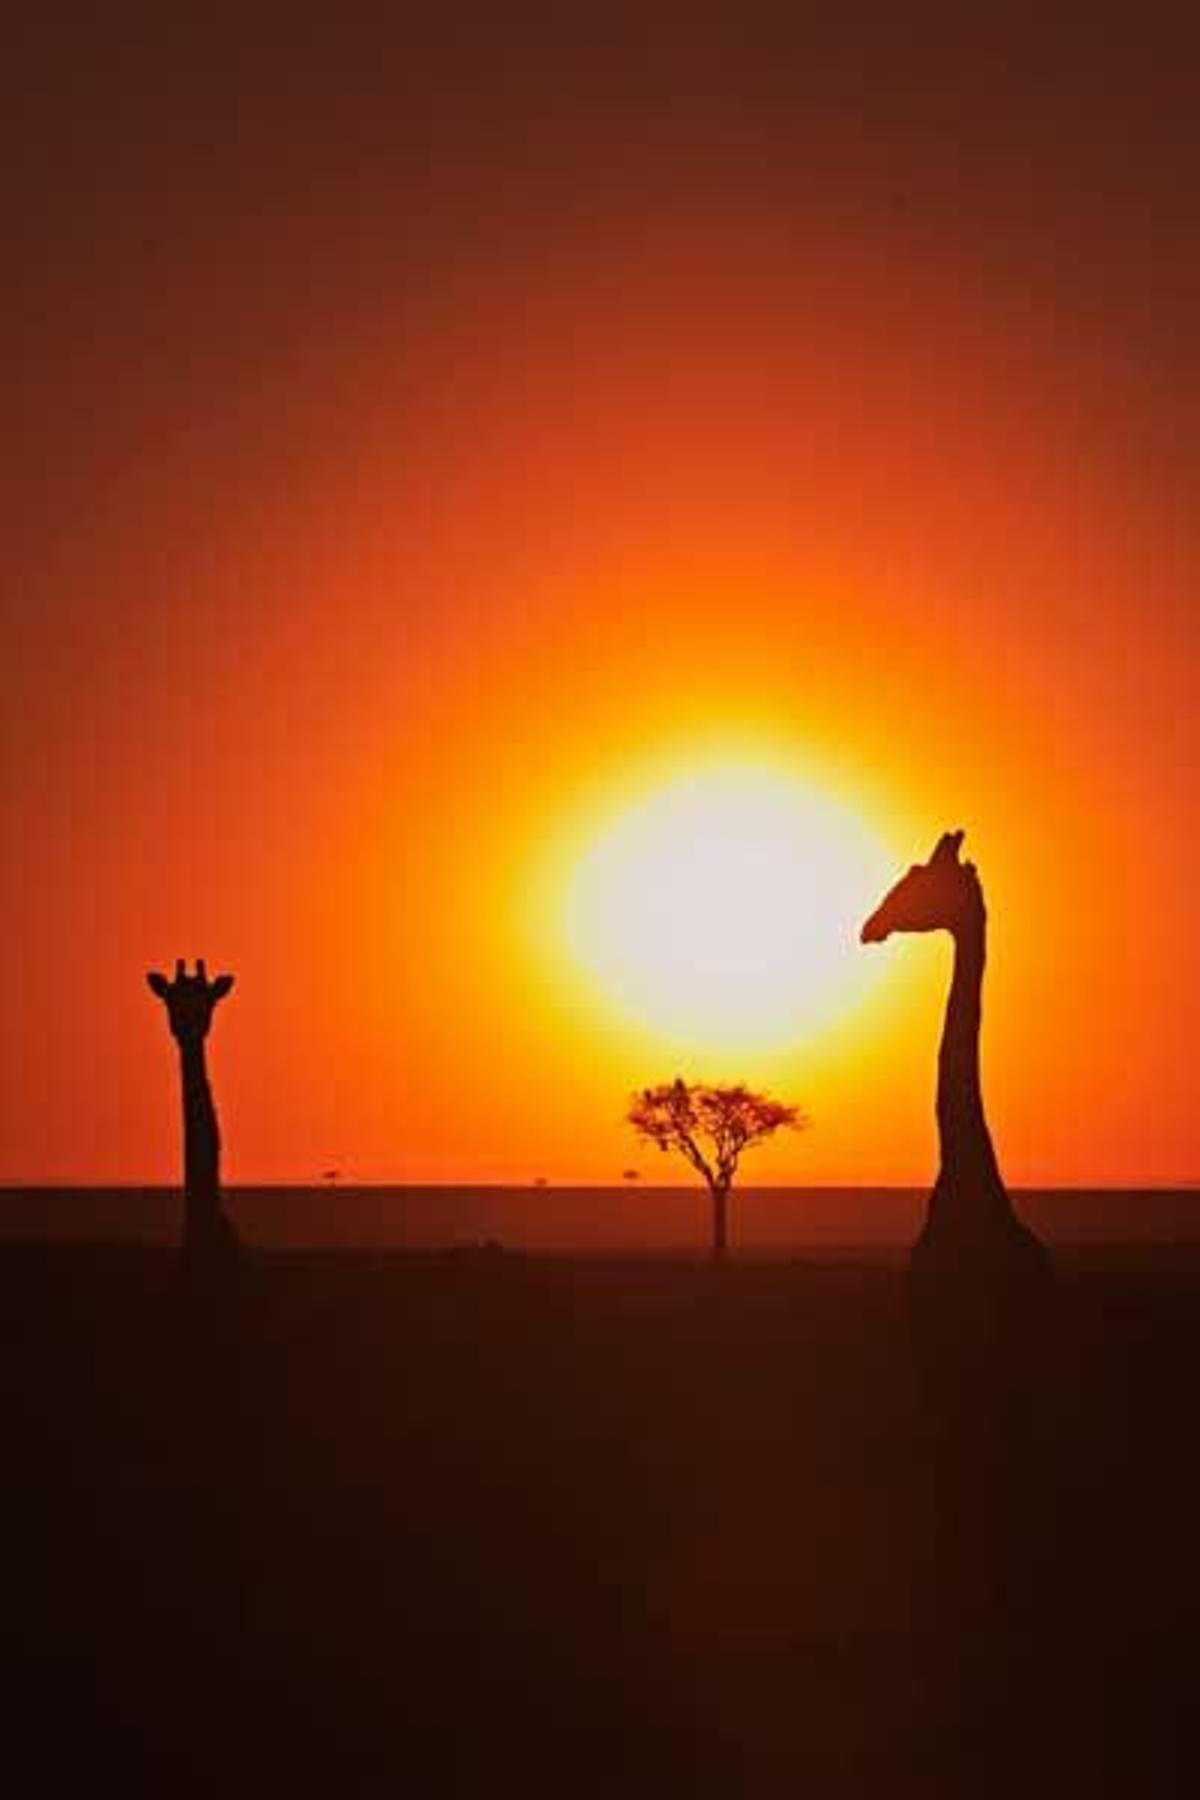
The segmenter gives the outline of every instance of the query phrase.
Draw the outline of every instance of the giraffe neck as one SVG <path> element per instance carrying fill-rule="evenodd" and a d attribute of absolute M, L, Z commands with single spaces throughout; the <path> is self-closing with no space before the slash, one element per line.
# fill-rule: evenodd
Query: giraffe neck
<path fill-rule="evenodd" d="M 978 915 L 954 931 L 954 966 L 938 1060 L 937 1116 L 941 1157 L 940 1187 L 952 1194 L 975 1198 L 983 1203 L 996 1199 L 1007 1204 L 985 1115 L 981 1088 L 979 1050 L 982 986 L 986 957 L 986 916 L 981 905 Z"/>
<path fill-rule="evenodd" d="M 216 1113 L 207 1073 L 205 1047 L 203 1039 L 180 1042 L 180 1056 L 184 1126 L 184 1177 L 186 1226 L 189 1237 L 203 1231 L 215 1221 L 220 1209 L 220 1140 Z"/>

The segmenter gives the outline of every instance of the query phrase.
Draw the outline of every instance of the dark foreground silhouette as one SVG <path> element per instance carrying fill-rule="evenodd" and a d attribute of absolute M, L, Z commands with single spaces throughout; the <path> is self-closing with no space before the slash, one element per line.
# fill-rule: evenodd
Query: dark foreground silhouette
<path fill-rule="evenodd" d="M 936 1111 L 941 1164 L 923 1230 L 911 1257 L 914 1275 L 921 1281 L 952 1283 L 990 1273 L 1002 1280 L 1040 1282 L 1049 1267 L 1043 1248 L 1015 1214 L 1001 1175 L 984 1111 L 979 1055 L 987 922 L 982 886 L 974 863 L 960 861 L 963 831 L 943 834 L 928 863 L 914 866 L 896 883 L 861 929 L 863 943 L 882 942 L 894 933 L 949 932 L 954 944 L 954 966 L 938 1057 Z"/>
<path fill-rule="evenodd" d="M 937 1062 L 936 1114 L 940 1162 L 923 1229 L 910 1255 L 908 1277 L 909 1319 L 921 1409 L 929 1427 L 944 1620 L 955 1618 L 963 1641 L 1008 1634 L 1040 1616 L 1048 1503 L 1053 1503 L 1064 1400 L 1059 1364 L 1064 1350 L 1051 1263 L 1043 1246 L 1018 1218 L 1003 1181 L 985 1114 L 980 1071 L 980 1039 L 988 914 L 975 864 L 960 860 L 963 831 L 944 833 L 927 863 L 915 865 L 894 885 L 860 930 L 863 943 L 881 942 L 894 933 L 945 931 L 953 938 L 953 968 Z"/>
<path fill-rule="evenodd" d="M 147 973 L 148 986 L 165 1006 L 170 1032 L 177 1045 L 180 1066 L 183 1127 L 183 1196 L 184 1200 L 183 1271 L 192 1285 L 221 1287 L 237 1263 L 238 1240 L 222 1204 L 220 1173 L 221 1137 L 207 1070 L 206 1043 L 215 1007 L 232 989 L 235 978 L 225 973 L 209 981 L 203 959 L 197 962 L 194 976 L 187 975 L 183 959 L 177 960 L 173 981 L 154 971 Z"/>
<path fill-rule="evenodd" d="M 1052 1268 L 1044 1248 L 1015 1212 L 1001 1175 L 985 1114 L 980 1071 L 982 988 L 986 959 L 987 913 L 976 865 L 960 860 L 963 831 L 944 833 L 927 863 L 915 865 L 896 883 L 861 929 L 863 943 L 881 942 L 894 933 L 946 931 L 953 939 L 954 963 L 937 1063 L 936 1117 L 941 1161 L 923 1229 L 910 1258 L 910 1293 L 915 1346 L 927 1384 L 954 1429 L 1018 1430 L 1043 1391 L 1046 1358 L 1053 1354 L 1054 1308 Z"/>
<path fill-rule="evenodd" d="M 1049 1442 L 1015 1449 L 946 1511 L 944 1457 L 914 1373 L 901 1273 L 855 1265 L 540 1260 L 510 1255 L 248 1255 L 247 1283 L 227 1308 L 181 1306 L 168 1252 L 11 1246 L 0 1253 L 7 1514 L 4 1624 L 7 1771 L 35 1756 L 40 1792 L 640 1795 L 1177 1793 L 1192 1754 L 1200 1584 L 1200 1479 L 1190 1425 L 1200 1367 L 1200 1257 L 1137 1266 L 1060 1257 L 1061 1356 L 1046 1376 L 1061 1422 Z"/>

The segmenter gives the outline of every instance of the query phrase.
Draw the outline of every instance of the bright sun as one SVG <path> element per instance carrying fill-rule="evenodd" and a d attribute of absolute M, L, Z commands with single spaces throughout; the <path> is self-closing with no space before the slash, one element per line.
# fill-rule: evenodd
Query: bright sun
<path fill-rule="evenodd" d="M 880 966 L 857 947 L 857 926 L 894 873 L 887 851 L 852 813 L 785 770 L 768 765 L 721 762 L 673 779 L 607 822 L 580 856 L 567 887 L 565 922 L 569 948 L 608 1002 L 638 1024 L 680 1044 L 706 1049 L 773 1049 L 810 1037 L 859 1000 Z"/>

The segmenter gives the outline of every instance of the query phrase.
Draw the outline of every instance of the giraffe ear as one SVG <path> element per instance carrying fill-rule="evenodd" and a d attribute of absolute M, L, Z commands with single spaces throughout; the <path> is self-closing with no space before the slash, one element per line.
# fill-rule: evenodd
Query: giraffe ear
<path fill-rule="evenodd" d="M 930 862 L 950 861 L 957 863 L 959 858 L 959 851 L 963 842 L 965 833 L 962 829 L 945 833 L 940 838 Z"/>
<path fill-rule="evenodd" d="M 214 1004 L 226 996 L 234 986 L 234 976 L 227 974 L 223 974 L 214 978 L 209 988 L 210 998 Z"/>
<path fill-rule="evenodd" d="M 148 971 L 146 977 L 147 983 L 153 993 L 161 999 L 166 1000 L 169 993 L 169 985 L 165 977 L 157 971 Z"/>

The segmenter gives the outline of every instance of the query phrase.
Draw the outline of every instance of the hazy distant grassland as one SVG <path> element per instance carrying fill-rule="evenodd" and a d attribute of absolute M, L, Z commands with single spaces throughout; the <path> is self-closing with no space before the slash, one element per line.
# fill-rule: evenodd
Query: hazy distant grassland
<path fill-rule="evenodd" d="M 230 1188 L 229 1206 L 249 1242 L 265 1247 L 442 1247 L 496 1241 L 508 1247 L 537 1250 L 703 1249 L 709 1239 L 708 1200 L 696 1186 L 387 1186 L 345 1185 Z M 732 1241 L 750 1253 L 831 1247 L 898 1249 L 912 1243 L 924 1215 L 927 1190 L 915 1188 L 762 1188 L 749 1184 L 733 1192 Z M 181 1204 L 177 1188 L 12 1188 L 0 1188 L 0 1238 L 175 1243 L 180 1230 Z M 1056 1242 L 1200 1243 L 1200 1188 L 1184 1189 L 1071 1189 L 1014 1191 L 1015 1203 L 1043 1237 Z"/>

